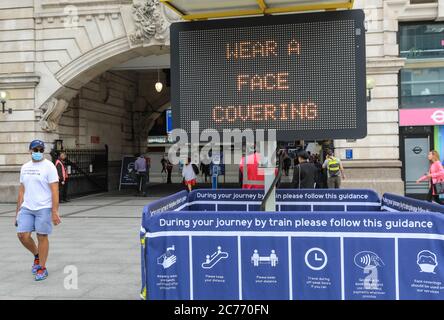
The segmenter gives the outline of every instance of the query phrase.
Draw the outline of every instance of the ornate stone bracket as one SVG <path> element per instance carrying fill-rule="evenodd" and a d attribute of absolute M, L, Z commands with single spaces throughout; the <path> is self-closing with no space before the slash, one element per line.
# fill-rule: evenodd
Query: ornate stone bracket
<path fill-rule="evenodd" d="M 135 25 L 135 32 L 129 36 L 130 40 L 133 45 L 139 45 L 145 42 L 153 39 L 164 42 L 169 38 L 169 27 L 172 22 L 179 20 L 179 17 L 168 11 L 169 10 L 160 4 L 159 0 L 135 0 L 135 1 L 132 7 L 132 13 Z"/>
<path fill-rule="evenodd" d="M 63 114 L 66 110 L 68 108 L 69 102 L 63 99 L 52 98 L 44 104 L 42 106 L 40 109 L 43 114 L 40 120 L 40 125 L 43 131 L 50 132 L 55 132 L 58 128 L 58 124 Z"/>

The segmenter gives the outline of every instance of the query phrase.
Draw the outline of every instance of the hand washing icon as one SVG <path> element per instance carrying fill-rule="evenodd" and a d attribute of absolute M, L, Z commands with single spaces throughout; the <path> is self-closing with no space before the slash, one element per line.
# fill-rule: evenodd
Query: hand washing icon
<path fill-rule="evenodd" d="M 420 268 L 420 272 L 431 273 L 435 274 L 435 269 L 438 265 L 438 263 L 436 255 L 432 252 L 428 250 L 423 250 L 418 253 L 417 258 L 417 263 Z"/>
<path fill-rule="evenodd" d="M 176 255 L 173 254 L 173 251 L 175 251 L 175 247 L 174 245 L 172 246 L 167 248 L 165 253 L 161 255 L 161 256 L 157 258 L 157 264 L 162 266 L 165 270 L 166 269 L 170 267 L 176 263 L 177 259 Z"/>

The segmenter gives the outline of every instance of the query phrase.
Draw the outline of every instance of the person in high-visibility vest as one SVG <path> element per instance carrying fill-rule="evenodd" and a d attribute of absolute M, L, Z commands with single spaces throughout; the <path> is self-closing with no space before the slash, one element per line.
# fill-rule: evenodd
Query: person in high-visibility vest
<path fill-rule="evenodd" d="M 245 156 L 242 157 L 239 167 L 240 171 L 240 177 L 242 177 L 242 189 L 264 189 L 264 170 L 259 167 L 261 157 L 260 154 L 255 151 L 253 153 L 247 156 L 246 160 L 247 166 L 246 170 L 247 172 L 247 177 L 244 176 L 244 172 Z"/>
<path fill-rule="evenodd" d="M 343 180 L 344 179 L 345 179 L 344 169 L 340 160 L 334 156 L 333 151 L 329 150 L 327 153 L 327 157 L 323 165 L 323 169 L 327 169 L 327 184 L 329 189 L 339 189 L 341 185 L 341 176 Z"/>
<path fill-rule="evenodd" d="M 58 158 L 55 163 L 59 177 L 59 189 L 60 201 L 61 203 L 65 202 L 69 202 L 68 198 L 67 197 L 68 184 L 69 176 L 65 166 L 66 154 L 65 152 L 61 152 Z"/>

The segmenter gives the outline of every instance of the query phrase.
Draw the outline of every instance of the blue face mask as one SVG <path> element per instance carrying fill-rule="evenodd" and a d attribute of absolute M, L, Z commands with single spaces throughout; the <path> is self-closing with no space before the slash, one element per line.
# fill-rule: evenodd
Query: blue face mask
<path fill-rule="evenodd" d="M 43 153 L 37 152 L 32 152 L 32 159 L 35 161 L 41 161 L 43 158 Z"/>

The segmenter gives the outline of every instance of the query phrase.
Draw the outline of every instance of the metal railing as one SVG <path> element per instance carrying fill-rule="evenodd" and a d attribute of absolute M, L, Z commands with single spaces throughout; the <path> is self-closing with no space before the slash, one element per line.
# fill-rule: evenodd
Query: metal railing
<path fill-rule="evenodd" d="M 65 163 L 69 175 L 68 192 L 68 196 L 76 196 L 95 193 L 104 192 L 108 191 L 108 148 L 106 145 L 104 149 L 73 149 L 55 150 L 53 157 L 55 161 L 55 155 L 58 155 L 61 151 L 65 152 L 67 157 Z"/>

